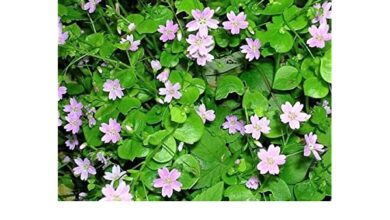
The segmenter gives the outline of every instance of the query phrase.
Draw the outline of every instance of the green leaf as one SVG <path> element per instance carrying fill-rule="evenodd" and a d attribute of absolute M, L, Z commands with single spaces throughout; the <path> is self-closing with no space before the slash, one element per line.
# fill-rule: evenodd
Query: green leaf
<path fill-rule="evenodd" d="M 71 82 L 66 84 L 67 89 L 67 93 L 70 95 L 76 95 L 80 94 L 84 92 L 84 87 L 80 84 Z"/>
<path fill-rule="evenodd" d="M 133 97 L 127 96 L 123 98 L 119 101 L 118 109 L 122 114 L 126 115 L 131 109 L 135 109 L 140 107 L 141 106 L 141 102 L 137 99 Z"/>
<path fill-rule="evenodd" d="M 104 43 L 104 34 L 102 33 L 95 33 L 87 36 L 85 41 L 94 47 L 99 47 L 103 45 Z"/>
<path fill-rule="evenodd" d="M 202 3 L 198 0 L 176 0 L 175 2 L 175 6 L 177 10 L 177 14 L 181 12 L 185 12 L 189 15 L 193 15 L 191 13 L 192 10 L 197 9 L 203 10 L 204 7 Z"/>
<path fill-rule="evenodd" d="M 273 22 L 274 23 L 267 24 L 267 31 L 264 33 L 260 32 L 258 33 L 258 37 L 262 40 L 262 44 L 269 42 L 272 48 L 274 48 L 277 53 L 285 53 L 291 50 L 294 44 L 294 39 L 290 32 L 285 28 L 283 19 L 279 16 L 274 16 L 272 20 Z"/>
<path fill-rule="evenodd" d="M 295 88 L 300 84 L 302 77 L 296 68 L 291 66 L 283 66 L 278 69 L 275 75 L 275 77 L 273 85 L 273 89 L 284 90 L 290 90 Z"/>
<path fill-rule="evenodd" d="M 243 185 L 232 185 L 234 186 L 230 186 L 225 190 L 224 195 L 229 198 L 229 201 L 254 201 L 259 200 L 253 194 L 250 189 L 247 188 Z"/>
<path fill-rule="evenodd" d="M 200 175 L 200 166 L 198 160 L 193 156 L 189 154 L 185 154 L 176 159 L 173 165 L 173 167 L 179 170 L 180 170 L 181 174 L 180 179 L 179 179 L 182 184 L 182 189 L 184 190 L 192 188 L 199 179 Z"/>
<path fill-rule="evenodd" d="M 277 177 L 271 176 L 269 176 L 269 177 L 263 184 L 260 189 L 260 192 L 270 192 L 273 194 L 269 197 L 273 200 L 276 201 L 287 201 L 291 199 L 291 193 L 287 184 L 281 179 Z"/>
<path fill-rule="evenodd" d="M 95 114 L 95 118 L 100 121 L 102 121 L 108 123 L 109 118 L 111 118 L 116 119 L 119 113 L 119 112 L 117 109 L 117 103 L 108 103 L 102 106 L 97 110 Z"/>
<path fill-rule="evenodd" d="M 150 16 L 149 19 L 154 21 L 158 24 L 156 25 L 165 25 L 167 20 L 172 20 L 174 15 L 173 16 L 173 12 L 167 7 L 160 4 L 157 4 L 149 10 L 148 9 L 149 13 L 148 15 Z"/>
<path fill-rule="evenodd" d="M 83 133 L 88 145 L 93 147 L 97 147 L 102 145 L 103 144 L 101 140 L 101 133 L 99 129 L 99 126 L 95 126 L 91 128 L 89 126 L 85 125 L 81 128 L 83 129 Z"/>
<path fill-rule="evenodd" d="M 170 134 L 170 131 L 166 130 L 159 130 L 154 133 L 150 135 L 145 139 L 144 144 L 146 145 L 148 143 L 154 145 L 161 145 L 166 137 Z"/>
<path fill-rule="evenodd" d="M 155 124 L 161 121 L 162 119 L 163 114 L 167 109 L 168 111 L 167 107 L 159 105 L 154 105 L 151 110 L 148 111 L 146 115 L 147 117 L 147 123 L 150 124 Z"/>
<path fill-rule="evenodd" d="M 138 27 L 144 19 L 144 17 L 142 15 L 138 14 L 131 14 L 127 16 L 127 21 L 131 22 L 129 23 L 133 23 L 137 26 L 135 27 Z"/>
<path fill-rule="evenodd" d="M 312 111 L 310 119 L 310 121 L 317 125 L 325 121 L 327 118 L 326 110 L 323 107 L 319 106 L 315 106 Z"/>
<path fill-rule="evenodd" d="M 286 159 L 286 164 L 282 165 L 279 176 L 288 184 L 295 184 L 302 181 L 305 177 L 310 166 L 312 162 L 312 158 L 304 157 L 302 152 L 301 154 L 297 154 L 290 156 Z M 300 147 L 303 149 L 303 146 Z"/>
<path fill-rule="evenodd" d="M 114 74 L 116 74 L 116 78 L 120 81 L 120 85 L 125 88 L 129 88 L 136 84 L 135 69 L 133 68 L 129 68 L 131 69 L 124 69 L 119 71 Z"/>
<path fill-rule="evenodd" d="M 237 93 L 238 95 L 242 95 L 244 92 L 244 85 L 242 81 L 236 76 L 230 75 L 222 77 L 218 80 L 218 86 L 217 86 L 215 99 L 218 100 L 224 99 L 225 98 L 231 93 Z"/>
<path fill-rule="evenodd" d="M 193 201 L 221 201 L 222 199 L 224 187 L 224 183 L 223 182 L 219 182 L 213 186 L 203 191 L 194 198 Z"/>
<path fill-rule="evenodd" d="M 321 62 L 320 71 L 322 77 L 326 82 L 331 83 L 331 70 L 332 66 L 331 55 L 332 53 L 330 48 L 325 54 L 323 58 L 321 58 Z"/>
<path fill-rule="evenodd" d="M 268 3 L 267 6 L 261 13 L 265 15 L 273 15 L 280 14 L 288 7 L 293 4 L 293 0 L 273 0 Z"/>
<path fill-rule="evenodd" d="M 107 58 L 109 58 L 116 49 L 116 48 L 111 42 L 105 41 L 103 45 L 100 48 L 99 53 L 102 57 Z"/>
<path fill-rule="evenodd" d="M 171 120 L 178 123 L 183 123 L 185 122 L 187 118 L 186 114 L 184 110 L 178 107 L 174 106 L 175 107 L 172 107 L 170 111 L 171 115 Z"/>
<path fill-rule="evenodd" d="M 292 29 L 295 30 L 299 30 L 304 28 L 307 24 L 307 20 L 306 15 L 305 13 L 301 13 L 302 11 L 303 10 L 294 5 L 293 5 L 285 10 L 284 10 L 283 14 L 286 20 L 289 24 Z M 296 15 L 301 14 L 298 16 Z"/>
<path fill-rule="evenodd" d="M 162 145 L 162 149 L 155 154 L 153 158 L 156 162 L 163 163 L 170 161 L 174 156 L 176 152 L 177 147 L 176 146 L 176 142 L 174 138 L 170 136 L 170 137 L 167 138 Z"/>
<path fill-rule="evenodd" d="M 262 91 L 263 95 L 268 96 L 271 90 L 272 89 L 268 86 L 273 83 L 274 71 L 274 67 L 272 63 L 270 62 L 266 62 L 262 61 L 261 63 L 255 63 L 255 65 L 250 70 L 243 72 L 240 76 L 240 77 L 250 89 L 254 90 L 258 90 Z"/>
<path fill-rule="evenodd" d="M 149 148 L 145 148 L 140 142 L 133 140 L 124 140 L 118 148 L 118 156 L 122 159 L 129 160 L 133 161 L 136 158 L 146 157 L 150 151 Z"/>
<path fill-rule="evenodd" d="M 304 88 L 304 94 L 307 96 L 318 99 L 323 98 L 327 95 L 329 91 L 327 83 L 316 77 L 311 77 L 307 79 L 306 79 L 303 86 Z"/>
<path fill-rule="evenodd" d="M 275 111 L 270 111 L 268 112 L 267 112 L 265 116 L 266 116 L 269 121 L 270 119 L 270 128 L 271 128 L 269 133 L 264 135 L 269 138 L 275 138 L 280 137 L 283 135 L 282 130 L 285 127 L 280 120 L 279 114 Z"/>
<path fill-rule="evenodd" d="M 174 55 L 165 51 L 164 50 L 161 54 L 160 61 L 161 65 L 165 67 L 175 67 L 179 62 L 179 57 L 176 55 Z"/>
<path fill-rule="evenodd" d="M 189 86 L 187 87 L 180 92 L 182 92 L 182 96 L 178 101 L 180 102 L 178 103 L 190 105 L 196 102 L 200 95 L 199 90 L 197 87 L 193 86 Z"/>
<path fill-rule="evenodd" d="M 190 144 L 192 144 L 196 142 L 201 138 L 204 131 L 204 125 L 202 120 L 193 110 L 189 115 L 185 123 L 175 130 L 174 134 L 173 134 L 176 139 L 183 142 Z"/>
<path fill-rule="evenodd" d="M 207 129 L 198 144 L 194 147 L 192 151 L 193 155 L 197 157 L 200 161 L 201 167 L 201 176 L 198 182 L 195 186 L 195 188 L 200 188 L 209 187 L 214 184 L 220 181 L 221 177 L 226 171 L 228 167 L 224 164 L 225 160 L 229 157 L 229 152 L 226 146 L 224 139 L 220 136 L 216 135 L 216 136 L 212 135 Z"/>
<path fill-rule="evenodd" d="M 268 109 L 268 100 L 264 97 L 260 91 L 254 91 L 252 92 L 248 90 L 244 93 L 242 107 L 248 111 L 248 110 L 252 110 L 254 111 L 256 115 L 260 117 L 264 115 L 264 114 Z"/>
<path fill-rule="evenodd" d="M 302 201 L 320 201 L 324 199 L 325 195 L 317 190 L 315 186 L 309 181 L 311 180 L 306 180 L 306 181 L 296 184 L 294 188 L 294 193 L 297 200 Z"/>
<path fill-rule="evenodd" d="M 158 23 L 155 21 L 151 19 L 147 19 L 143 21 L 136 27 L 136 31 L 140 34 L 146 34 L 155 33 L 157 31 L 158 27 Z"/>

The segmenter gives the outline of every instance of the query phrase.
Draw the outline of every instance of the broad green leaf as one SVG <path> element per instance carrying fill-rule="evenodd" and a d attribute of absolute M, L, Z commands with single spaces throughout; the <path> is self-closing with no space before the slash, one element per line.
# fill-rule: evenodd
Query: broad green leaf
<path fill-rule="evenodd" d="M 193 156 L 189 154 L 185 154 L 176 159 L 173 165 L 173 166 L 181 172 L 181 175 L 179 179 L 182 184 L 183 184 L 182 189 L 189 189 L 193 187 L 198 180 L 200 176 L 200 166 L 198 160 Z"/>
<path fill-rule="evenodd" d="M 171 54 L 165 51 L 164 50 L 161 54 L 160 61 L 161 65 L 165 67 L 175 67 L 179 62 L 179 57 L 176 55 Z"/>
<path fill-rule="evenodd" d="M 230 75 L 222 77 L 218 80 L 218 85 L 216 91 L 216 95 L 215 99 L 218 100 L 220 100 L 225 98 L 231 93 L 237 93 L 238 95 L 242 95 L 244 92 L 244 85 L 242 81 L 236 76 Z"/>
<path fill-rule="evenodd" d="M 142 15 L 138 14 L 131 14 L 127 16 L 127 21 L 131 23 L 133 23 L 137 26 L 135 27 L 138 27 L 144 19 L 144 17 Z"/>
<path fill-rule="evenodd" d="M 304 28 L 307 24 L 307 20 L 306 15 L 305 13 L 301 13 L 302 9 L 301 9 L 294 5 L 293 5 L 285 10 L 284 10 L 283 14 L 286 20 L 289 24 L 293 30 L 299 30 Z M 297 18 L 297 16 L 300 12 L 300 14 Z"/>
<path fill-rule="evenodd" d="M 144 147 L 140 142 L 133 140 L 124 140 L 118 148 L 118 156 L 122 159 L 129 160 L 133 161 L 136 158 L 146 157 L 150 151 L 149 148 Z"/>
<path fill-rule="evenodd" d="M 291 193 L 287 184 L 281 179 L 277 177 L 273 176 L 269 176 L 269 177 L 263 184 L 260 189 L 260 192 L 270 192 L 273 194 L 269 197 L 273 200 L 276 201 L 287 201 L 291 199 Z"/>
<path fill-rule="evenodd" d="M 103 144 L 101 140 L 102 133 L 100 132 L 99 127 L 100 126 L 95 125 L 95 126 L 91 128 L 87 125 L 84 125 L 82 128 L 84 136 L 87 142 L 88 146 L 97 147 L 102 145 Z"/>
<path fill-rule="evenodd" d="M 67 92 L 70 95 L 76 95 L 80 94 L 84 92 L 84 87 L 80 84 L 73 82 L 71 82 L 66 84 Z"/>
<path fill-rule="evenodd" d="M 200 188 L 209 187 L 221 180 L 221 177 L 226 171 L 228 167 L 224 164 L 225 160 L 229 158 L 229 152 L 226 146 L 224 139 L 219 136 L 213 136 L 207 129 L 199 143 L 198 142 L 192 151 L 193 155 L 197 157 L 200 161 L 201 167 L 201 176 L 198 182 L 195 186 L 195 188 Z"/>
<path fill-rule="evenodd" d="M 261 13 L 265 15 L 273 15 L 280 14 L 288 7 L 293 4 L 293 0 L 273 0 L 268 3 L 267 6 Z"/>
<path fill-rule="evenodd" d="M 234 186 L 230 186 L 225 190 L 224 195 L 229 198 L 229 201 L 254 201 L 258 200 L 255 195 L 251 192 L 251 190 L 247 188 L 243 185 L 232 185 Z"/>
<path fill-rule="evenodd" d="M 163 143 L 166 138 L 170 133 L 170 131 L 166 130 L 159 130 L 150 135 L 144 140 L 144 144 L 148 144 L 147 143 L 154 145 L 159 145 L 163 144 Z"/>
<path fill-rule="evenodd" d="M 320 72 L 322 77 L 326 82 L 331 83 L 331 73 L 332 63 L 331 59 L 332 53 L 330 48 L 325 54 L 323 58 L 321 58 L 321 63 Z"/>
<path fill-rule="evenodd" d="M 128 88 L 132 87 L 136 82 L 135 72 L 134 68 L 129 68 L 131 69 L 124 69 L 119 71 L 115 73 L 116 77 L 120 82 L 121 87 Z"/>
<path fill-rule="evenodd" d="M 252 110 L 254 111 L 256 115 L 260 117 L 264 115 L 264 114 L 268 109 L 268 100 L 264 97 L 260 91 L 255 91 L 251 92 L 250 90 L 247 90 L 243 96 L 242 107 L 248 111 L 248 110 Z"/>
<path fill-rule="evenodd" d="M 163 163 L 170 161 L 174 156 L 176 152 L 177 147 L 176 146 L 176 142 L 174 138 L 170 136 L 164 142 L 161 147 L 162 147 L 161 150 L 156 153 L 153 158 L 156 162 Z"/>
<path fill-rule="evenodd" d="M 177 10 L 177 14 L 181 12 L 185 12 L 189 15 L 191 15 L 192 10 L 197 9 L 203 10 L 203 4 L 198 0 L 176 0 L 175 2 L 175 6 Z"/>
<path fill-rule="evenodd" d="M 197 87 L 193 86 L 189 86 L 187 87 L 180 92 L 182 92 L 182 96 L 178 101 L 180 102 L 178 103 L 190 105 L 196 102 L 200 95 L 199 90 Z"/>
<path fill-rule="evenodd" d="M 193 201 L 221 201 L 223 196 L 224 184 L 223 182 L 219 182 L 213 186 L 203 191 L 194 198 Z"/>
<path fill-rule="evenodd" d="M 137 99 L 133 97 L 127 96 L 125 97 L 123 97 L 119 102 L 118 109 L 122 114 L 126 115 L 131 109 L 135 109 L 140 107 L 141 106 L 141 102 Z"/>
<path fill-rule="evenodd" d="M 175 106 L 170 109 L 171 116 L 171 120 L 178 123 L 184 123 L 186 121 L 187 117 L 187 116 L 184 110 L 181 108 Z"/>
<path fill-rule="evenodd" d="M 91 45 L 91 46 L 95 47 L 99 47 L 103 45 L 104 43 L 104 34 L 102 33 L 95 33 L 87 36 L 85 41 Z"/>
<path fill-rule="evenodd" d="M 155 124 L 161 121 L 162 119 L 163 113 L 166 111 L 168 111 L 167 107 L 164 107 L 160 105 L 154 105 L 151 110 L 148 111 L 146 115 L 147 117 L 147 123 L 150 124 Z"/>
<path fill-rule="evenodd" d="M 186 122 L 178 128 L 175 131 L 173 135 L 177 140 L 190 144 L 192 144 L 196 142 L 201 138 L 204 131 L 204 125 L 202 120 L 193 110 L 188 116 Z"/>
<path fill-rule="evenodd" d="M 314 123 L 315 124 L 319 124 L 326 120 L 327 118 L 326 110 L 323 107 L 319 106 L 315 106 L 312 111 L 311 114 L 310 121 Z"/>
<path fill-rule="evenodd" d="M 297 184 L 296 184 L 294 188 L 294 193 L 297 200 L 302 201 L 320 201 L 324 199 L 325 195 L 317 190 L 313 184 L 308 180 L 305 181 Z"/>
<path fill-rule="evenodd" d="M 136 31 L 141 34 L 148 34 L 155 33 L 157 31 L 158 27 L 158 23 L 155 21 L 151 19 L 147 19 L 143 21 L 136 27 Z"/>
<path fill-rule="evenodd" d="M 306 79 L 303 86 L 304 88 L 304 94 L 307 96 L 318 99 L 323 98 L 327 95 L 329 91 L 327 83 L 316 77 L 311 77 L 307 79 Z"/>
<path fill-rule="evenodd" d="M 275 77 L 273 85 L 273 89 L 284 90 L 290 90 L 295 88 L 300 84 L 302 77 L 296 68 L 291 66 L 283 66 L 278 69 L 275 75 Z"/>
<path fill-rule="evenodd" d="M 286 159 L 286 163 L 281 167 L 279 176 L 288 184 L 295 184 L 303 180 L 305 177 L 310 166 L 312 162 L 312 158 L 306 157 L 303 156 L 303 153 L 299 154 L 297 154 L 290 156 Z M 303 145 L 301 145 L 302 150 L 303 149 Z"/>
<path fill-rule="evenodd" d="M 271 128 L 269 133 L 264 135 L 269 138 L 275 138 L 280 137 L 283 135 L 282 130 L 283 128 L 284 130 L 285 126 L 281 121 L 278 113 L 274 111 L 270 111 L 265 114 L 265 115 L 270 122 L 270 128 Z"/>
<path fill-rule="evenodd" d="M 250 89 L 254 90 L 258 90 L 262 91 L 263 95 L 268 96 L 270 93 L 274 75 L 274 67 L 272 63 L 270 62 L 266 62 L 262 61 L 261 63 L 253 63 L 256 64 L 252 66 L 252 68 L 244 72 L 240 75 L 240 77 Z"/>
<path fill-rule="evenodd" d="M 117 109 L 117 103 L 107 103 L 99 108 L 96 112 L 95 114 L 95 118 L 99 121 L 101 121 L 107 124 L 110 118 L 115 119 L 116 119 L 119 113 L 119 112 Z"/>

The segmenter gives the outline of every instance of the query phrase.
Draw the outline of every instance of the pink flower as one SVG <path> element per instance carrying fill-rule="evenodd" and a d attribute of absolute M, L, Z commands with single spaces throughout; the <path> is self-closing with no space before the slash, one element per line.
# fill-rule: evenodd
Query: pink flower
<path fill-rule="evenodd" d="M 171 172 L 165 167 L 157 170 L 160 178 L 154 180 L 153 184 L 155 184 L 153 186 L 157 188 L 162 188 L 162 195 L 163 197 L 167 196 L 169 199 L 172 195 L 174 190 L 180 193 L 182 185 L 181 183 L 177 181 L 181 174 L 178 170 L 174 169 Z"/>
<path fill-rule="evenodd" d="M 260 118 L 256 115 L 250 117 L 251 124 L 247 125 L 245 125 L 245 133 L 252 134 L 252 137 L 257 140 L 260 138 L 262 132 L 263 133 L 268 134 L 270 130 L 269 123 L 270 125 L 270 120 L 269 120 L 265 117 L 258 119 Z"/>
<path fill-rule="evenodd" d="M 163 83 L 167 82 L 167 81 L 169 77 L 169 69 L 164 69 L 159 75 L 158 74 L 156 78 L 159 80 L 159 81 Z"/>
<path fill-rule="evenodd" d="M 312 152 L 317 161 L 318 160 L 321 160 L 321 158 L 319 154 L 319 152 L 322 153 L 326 150 L 322 149 L 324 148 L 324 146 L 316 143 L 317 141 L 317 135 L 316 135 L 311 132 L 307 136 L 307 134 L 303 137 L 305 137 L 306 144 L 304 147 L 304 156 L 308 157 Z"/>
<path fill-rule="evenodd" d="M 303 104 L 300 104 L 300 102 L 296 102 L 293 107 L 289 102 L 287 102 L 281 106 L 283 113 L 280 117 L 281 121 L 286 124 L 288 123 L 291 129 L 299 129 L 300 127 L 300 122 L 303 122 L 308 120 L 311 116 L 305 113 L 301 112 L 303 108 Z"/>
<path fill-rule="evenodd" d="M 107 180 L 109 180 L 113 182 L 117 180 L 121 180 L 125 177 L 126 171 L 121 172 L 121 169 L 119 165 L 115 165 L 112 167 L 112 171 L 111 173 L 109 172 L 105 172 L 105 174 L 103 178 Z"/>
<path fill-rule="evenodd" d="M 119 99 L 124 95 L 123 90 L 125 89 L 121 87 L 120 82 L 118 79 L 113 80 L 108 80 L 104 83 L 103 87 L 103 91 L 108 92 L 109 92 L 109 99 L 114 100 L 116 100 L 116 98 L 120 98 Z"/>
<path fill-rule="evenodd" d="M 246 38 L 247 45 L 240 46 L 242 54 L 243 53 L 247 55 L 244 57 L 250 61 L 251 61 L 254 59 L 259 59 L 260 55 L 260 51 L 259 51 L 261 44 L 259 40 L 257 39 L 254 40 L 250 38 Z"/>
<path fill-rule="evenodd" d="M 60 17 L 58 17 L 58 44 L 61 45 L 65 44 L 65 42 L 68 38 L 68 32 L 63 32 L 63 29 L 62 24 L 60 20 Z"/>
<path fill-rule="evenodd" d="M 322 6 L 318 3 L 314 5 L 314 7 L 316 10 L 316 14 L 314 19 L 312 19 L 312 23 L 315 23 L 320 22 L 320 24 L 325 23 L 326 23 L 327 19 L 331 19 L 331 13 L 330 9 L 331 7 L 331 3 L 329 2 L 324 2 L 322 5 Z"/>
<path fill-rule="evenodd" d="M 244 12 L 241 12 L 236 16 L 234 12 L 233 11 L 229 11 L 231 12 L 227 14 L 229 21 L 222 22 L 225 30 L 230 30 L 232 35 L 239 34 L 240 30 L 241 29 L 245 29 L 247 28 L 249 23 L 246 20 L 246 14 L 245 16 Z"/>
<path fill-rule="evenodd" d="M 215 115 L 214 110 L 206 110 L 206 108 L 204 104 L 201 104 L 196 111 L 198 115 L 202 118 L 203 123 L 205 123 L 207 119 L 207 121 L 213 121 L 215 119 Z"/>
<path fill-rule="evenodd" d="M 256 176 L 252 176 L 246 183 L 246 187 L 250 189 L 254 189 L 254 190 L 258 189 L 260 181 L 259 180 Z"/>
<path fill-rule="evenodd" d="M 129 48 L 130 51 L 134 51 L 138 50 L 138 48 L 140 44 L 140 40 L 136 40 L 135 42 L 133 35 L 127 35 L 126 38 L 122 38 L 120 42 L 122 44 L 126 42 L 129 42 L 130 47 Z"/>
<path fill-rule="evenodd" d="M 329 105 L 329 102 L 326 100 L 324 100 L 322 106 L 326 111 L 327 116 L 328 115 L 331 114 L 331 109 Z"/>
<path fill-rule="evenodd" d="M 161 64 L 160 64 L 159 60 L 152 60 L 151 62 L 151 66 L 154 72 L 156 72 L 162 68 Z"/>
<path fill-rule="evenodd" d="M 172 20 L 167 20 L 166 22 L 166 26 L 160 25 L 159 24 L 158 32 L 160 32 L 162 34 L 160 38 L 161 41 L 165 42 L 169 40 L 173 40 L 175 39 L 175 35 L 178 30 L 178 24 L 174 24 Z"/>
<path fill-rule="evenodd" d="M 324 48 L 325 46 L 325 42 L 331 40 L 331 35 L 332 34 L 328 33 L 329 29 L 329 27 L 326 23 L 322 23 L 318 28 L 316 26 L 312 25 L 309 29 L 309 33 L 310 33 L 312 37 L 306 41 L 310 48 L 311 47 Z"/>
<path fill-rule="evenodd" d="M 104 143 L 108 143 L 110 142 L 115 143 L 121 139 L 119 132 L 121 131 L 121 127 L 119 123 L 117 123 L 115 119 L 110 118 L 109 120 L 109 124 L 105 123 L 102 123 L 99 129 L 99 130 L 105 134 L 101 139 Z"/>
<path fill-rule="evenodd" d="M 104 166 L 102 167 L 105 167 L 106 166 L 108 162 L 106 158 L 107 157 L 105 157 L 103 152 L 98 152 L 96 155 L 98 161 L 102 163 Z"/>
<path fill-rule="evenodd" d="M 84 10 L 88 10 L 88 13 L 93 13 L 96 9 L 96 5 L 100 2 L 102 1 L 100 0 L 89 0 L 89 2 L 88 2 L 82 6 L 83 11 Z"/>
<path fill-rule="evenodd" d="M 244 134 L 244 121 L 240 120 L 239 122 L 237 116 L 233 115 L 230 115 L 226 117 L 226 120 L 222 125 L 224 129 L 228 129 L 228 133 L 230 134 L 234 134 L 238 132 L 239 132 L 242 134 Z"/>
<path fill-rule="evenodd" d="M 284 164 L 286 160 L 286 156 L 281 154 L 280 153 L 280 148 L 276 146 L 276 148 L 274 145 L 270 145 L 267 151 L 263 149 L 261 149 L 259 153 L 258 151 L 258 156 L 261 162 L 257 165 L 257 169 L 261 171 L 260 172 L 261 174 L 265 174 L 268 172 L 273 175 L 278 174 L 279 172 L 279 165 L 283 165 Z"/>
<path fill-rule="evenodd" d="M 81 180 L 85 181 L 86 180 L 88 179 L 89 174 L 94 175 L 96 174 L 96 172 L 95 168 L 91 165 L 89 160 L 86 158 L 83 160 L 79 158 L 74 160 L 76 161 L 75 162 L 78 166 L 72 169 L 75 176 L 79 176 L 80 175 Z"/>
<path fill-rule="evenodd" d="M 207 35 L 203 36 L 200 35 L 199 32 L 195 35 L 191 34 L 186 41 L 191 45 L 186 50 L 192 55 L 196 53 L 199 53 L 199 55 L 205 55 L 209 53 L 212 49 L 211 45 L 212 46 L 214 42 L 212 36 Z"/>
<path fill-rule="evenodd" d="M 172 83 L 170 81 L 166 81 L 165 84 L 165 88 L 160 88 L 159 90 L 159 94 L 161 95 L 165 95 L 164 102 L 169 103 L 171 102 L 172 98 L 179 99 L 182 95 L 179 91 L 179 90 L 181 87 L 179 83 L 175 83 L 173 86 Z"/>
<path fill-rule="evenodd" d="M 204 36 L 208 35 L 208 27 L 214 29 L 218 28 L 218 21 L 214 19 L 212 19 L 214 12 L 214 10 L 213 10 L 208 7 L 202 11 L 198 10 L 200 9 L 192 10 L 192 15 L 195 20 L 190 21 L 186 26 L 188 31 L 190 32 L 194 31 L 199 30 L 199 35 Z"/>
<path fill-rule="evenodd" d="M 78 102 L 77 101 L 75 98 L 70 98 L 70 103 L 69 105 L 65 105 L 64 108 L 64 112 L 68 112 L 70 114 L 72 113 L 78 116 L 81 116 L 82 114 L 82 112 L 83 104 Z"/>
<path fill-rule="evenodd" d="M 59 86 L 58 89 L 58 101 L 60 101 L 62 99 L 63 95 L 67 93 L 67 88 L 63 86 Z"/>
<path fill-rule="evenodd" d="M 101 201 L 132 201 L 133 197 L 131 193 L 128 191 L 130 191 L 130 187 L 123 181 L 121 181 L 118 186 L 116 190 L 113 185 L 108 184 L 103 188 L 102 189 L 102 193 L 105 197 L 100 200 Z"/>
<path fill-rule="evenodd" d="M 68 140 L 66 142 L 65 140 L 65 144 L 70 150 L 74 150 L 77 145 L 78 147 L 79 143 L 79 142 L 76 135 L 71 135 L 73 136 L 68 136 Z"/>
<path fill-rule="evenodd" d="M 80 131 L 80 126 L 82 125 L 82 121 L 80 120 L 80 116 L 74 113 L 71 113 L 64 117 L 68 123 L 64 127 L 68 132 L 71 131 L 73 135 L 74 134 L 78 133 L 79 129 Z"/>

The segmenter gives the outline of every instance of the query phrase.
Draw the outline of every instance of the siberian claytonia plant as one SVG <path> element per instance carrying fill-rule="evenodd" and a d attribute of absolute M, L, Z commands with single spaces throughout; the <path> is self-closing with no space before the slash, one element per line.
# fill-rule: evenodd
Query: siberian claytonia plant
<path fill-rule="evenodd" d="M 58 160 L 58 200 L 95 201 L 220 201 L 331 200 L 332 148 L 332 25 L 330 1 L 258 1 L 254 0 L 230 1 L 181 0 L 177 1 L 144 1 L 58 0 L 58 16 L 55 23 L 58 33 L 58 80 L 54 86 L 57 90 Z"/>

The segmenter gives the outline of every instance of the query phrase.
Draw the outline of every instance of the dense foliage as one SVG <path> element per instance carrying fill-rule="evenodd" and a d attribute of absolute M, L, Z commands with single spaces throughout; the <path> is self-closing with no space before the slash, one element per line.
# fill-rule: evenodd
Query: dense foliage
<path fill-rule="evenodd" d="M 58 111 L 58 200 L 111 200 L 155 201 L 160 200 L 183 201 L 221 201 L 327 200 L 331 199 L 331 23 L 329 2 L 310 0 L 271 0 L 267 1 L 243 0 L 159 0 L 155 1 L 101 0 L 59 0 L 58 10 L 59 56 L 58 82 L 59 86 Z"/>

